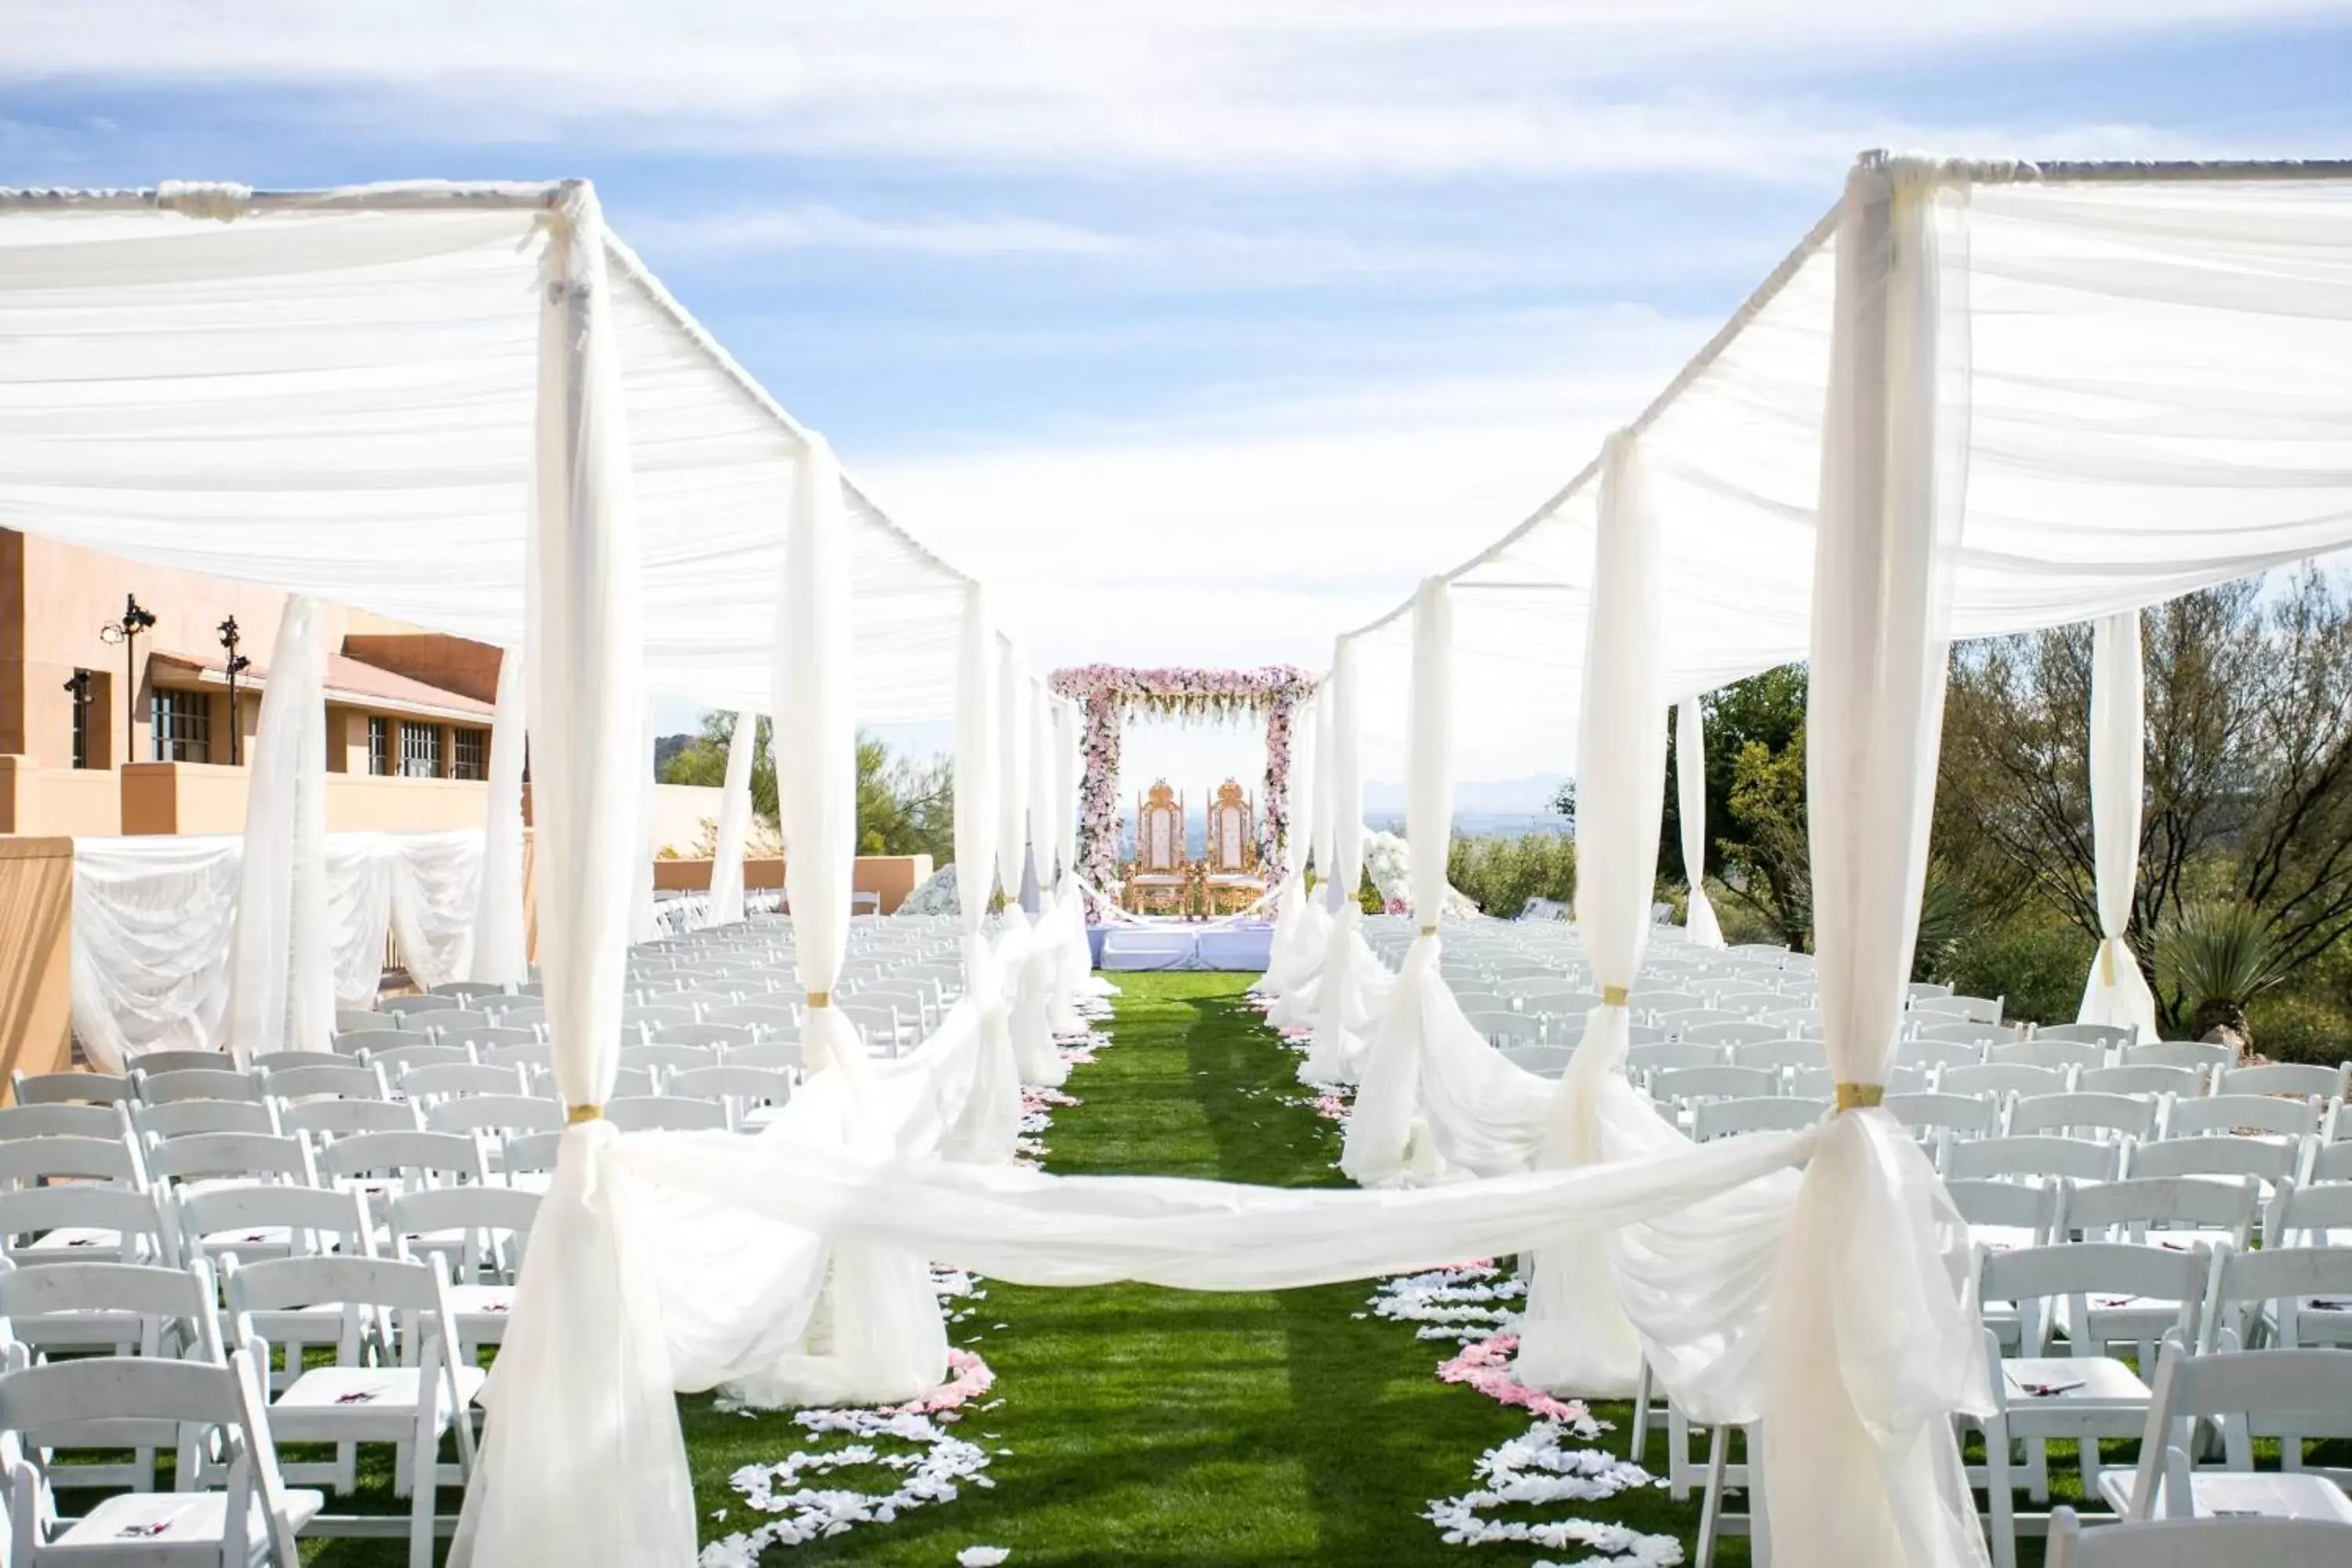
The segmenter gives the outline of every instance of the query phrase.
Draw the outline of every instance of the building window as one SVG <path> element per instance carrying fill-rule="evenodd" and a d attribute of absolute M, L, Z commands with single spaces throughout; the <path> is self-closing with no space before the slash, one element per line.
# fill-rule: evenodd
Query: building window
<path fill-rule="evenodd" d="M 391 773 L 389 721 L 381 717 L 370 717 L 368 721 L 368 773 L 377 776 L 388 776 Z"/>
<path fill-rule="evenodd" d="M 404 721 L 401 726 L 401 773 L 403 776 L 431 778 L 442 776 L 442 731 L 438 725 L 421 724 Z"/>
<path fill-rule="evenodd" d="M 158 687 L 152 689 L 151 710 L 154 761 L 208 763 L 210 759 L 210 695 L 197 690 Z"/>
<path fill-rule="evenodd" d="M 481 729 L 458 728 L 452 731 L 452 760 L 451 777 L 463 780 L 480 780 L 486 777 L 484 763 L 487 742 L 487 732 Z"/>
<path fill-rule="evenodd" d="M 71 766 L 77 770 L 93 767 L 92 729 L 95 721 L 93 696 L 96 679 L 93 672 L 78 669 L 68 686 L 71 709 Z"/>

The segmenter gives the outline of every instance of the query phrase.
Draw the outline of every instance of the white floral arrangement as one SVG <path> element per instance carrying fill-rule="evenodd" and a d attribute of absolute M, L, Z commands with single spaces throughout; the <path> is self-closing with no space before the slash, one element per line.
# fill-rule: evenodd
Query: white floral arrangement
<path fill-rule="evenodd" d="M 951 863 L 940 868 L 929 878 L 912 890 L 893 914 L 899 917 L 927 917 L 953 916 L 960 913 L 960 894 L 954 867 Z"/>
<path fill-rule="evenodd" d="M 1363 849 L 1363 866 L 1386 910 L 1392 913 L 1411 913 L 1411 848 L 1403 837 L 1383 831 L 1373 831 L 1366 835 Z M 1477 905 L 1449 884 L 1441 915 L 1442 920 L 1465 920 L 1475 918 L 1480 912 Z"/>

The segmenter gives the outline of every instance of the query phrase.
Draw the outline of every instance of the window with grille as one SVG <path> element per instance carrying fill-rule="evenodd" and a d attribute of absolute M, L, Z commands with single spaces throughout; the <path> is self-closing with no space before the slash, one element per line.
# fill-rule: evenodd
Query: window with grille
<path fill-rule="evenodd" d="M 207 693 L 190 689 L 156 687 L 152 692 L 151 710 L 154 761 L 205 763 L 210 762 L 210 700 Z"/>
<path fill-rule="evenodd" d="M 408 777 L 440 777 L 442 773 L 442 731 L 440 726 L 403 721 L 401 727 L 400 746 L 401 775 Z"/>
<path fill-rule="evenodd" d="M 368 771 L 380 779 L 392 773 L 392 721 L 388 719 L 369 719 L 368 723 Z"/>
<path fill-rule="evenodd" d="M 465 780 L 480 780 L 486 777 L 485 762 L 487 732 L 481 729 L 458 728 L 452 731 L 452 758 L 451 777 Z"/>
<path fill-rule="evenodd" d="M 96 679 L 90 671 L 78 669 L 68 689 L 70 694 L 71 714 L 71 766 L 77 770 L 92 767 L 93 688 Z"/>

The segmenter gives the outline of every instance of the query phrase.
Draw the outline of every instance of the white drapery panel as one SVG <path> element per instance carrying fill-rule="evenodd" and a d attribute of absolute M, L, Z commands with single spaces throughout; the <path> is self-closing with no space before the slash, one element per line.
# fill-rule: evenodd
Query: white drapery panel
<path fill-rule="evenodd" d="M 1970 308 L 1966 195 L 1927 164 L 1868 161 L 1853 173 L 1843 202 L 1808 704 L 1808 791 L 1820 1005 L 1839 1099 L 1790 1214 L 1770 1306 L 1763 1486 L 1776 1552 L 1797 1563 L 1870 1563 L 1927 1568 L 1984 1564 L 1987 1552 L 1949 1418 L 1955 1411 L 1987 1412 L 1981 1337 L 1966 1287 L 1967 1236 L 1917 1142 L 1877 1104 L 1893 1059 L 1924 887 L 1948 655 L 1954 557 L 1964 533 Z"/>
<path fill-rule="evenodd" d="M 2154 999 L 2127 941 L 2140 838 L 2145 762 L 2145 712 L 2142 633 L 2138 612 L 2129 610 L 2095 622 L 2088 749 L 2095 889 L 2102 936 L 2078 1013 L 2078 1022 L 2131 1028 L 2142 1043 L 2158 1038 Z"/>
<path fill-rule="evenodd" d="M 657 779 L 654 760 L 656 749 L 656 724 L 650 706 L 643 715 L 643 744 L 637 765 L 638 816 L 637 842 L 644 861 L 631 888 L 627 941 L 633 945 L 656 941 L 661 933 L 656 921 L 653 863 L 654 852 L 655 791 Z"/>
<path fill-rule="evenodd" d="M 1592 576 L 1596 588 L 1585 658 L 1576 822 L 1578 932 L 1601 1002 L 1588 1014 L 1582 1036 L 1560 1080 L 1556 1108 L 1538 1155 L 1538 1166 L 1580 1166 L 1623 1157 L 1655 1144 L 1656 1114 L 1640 1103 L 1623 1075 L 1632 1022 L 1628 999 L 1648 942 L 1664 786 L 1666 728 L 1658 625 L 1664 592 L 1643 451 L 1637 437 L 1620 431 L 1605 446 Z M 1606 1245 L 1586 1243 L 1538 1254 L 1531 1265 L 1528 1303 L 1514 1371 L 1524 1384 L 1591 1396 L 1631 1394 L 1639 1378 L 1641 1345 L 1620 1303 Z"/>
<path fill-rule="evenodd" d="M 1300 1005 L 1311 1009 L 1315 1033 L 1310 1050 L 1298 1070 L 1304 1082 L 1354 1082 L 1363 1034 L 1377 1016 L 1390 978 L 1369 950 L 1361 932 L 1362 910 L 1355 897 L 1362 877 L 1361 735 L 1357 657 L 1351 639 L 1342 637 L 1335 646 L 1331 675 L 1333 731 L 1330 800 L 1334 815 L 1333 920 L 1320 969 L 1309 986 L 1299 988 Z"/>
<path fill-rule="evenodd" d="M 1952 172 L 1970 183 L 1971 416 L 1960 440 L 1969 473 L 1966 539 L 1953 564 L 1952 636 L 1968 638 L 2084 622 L 2352 543 L 2352 437 L 2338 367 L 2352 358 L 2352 321 L 2339 302 L 2352 281 L 2352 176 L 2341 168 L 2073 168 L 1973 164 Z M 1808 655 L 1817 494 L 1839 235 L 1826 218 L 1641 421 L 1671 594 L 1663 612 L 1668 699 L 1691 696 Z M 1597 460 L 1526 522 L 1456 571 L 1464 776 L 1512 777 L 1534 769 L 1573 769 L 1578 722 L 1573 702 L 1523 703 L 1525 690 L 1579 691 L 1599 477 Z M 1400 676 L 1368 694 L 1369 744 L 1391 752 L 1403 696 L 1402 656 L 1376 661 Z M 1398 603 L 1372 640 L 1403 646 L 1410 601 Z"/>
<path fill-rule="evenodd" d="M 1293 804 L 1290 831 L 1294 849 L 1277 900 L 1275 928 L 1270 940 L 1267 970 L 1252 989 L 1276 1004 L 1319 962 L 1328 935 L 1328 919 L 1322 900 L 1309 900 L 1306 891 L 1310 846 L 1325 834 L 1321 780 L 1318 769 L 1323 746 L 1320 732 L 1325 700 L 1319 693 L 1314 704 L 1301 709 L 1294 721 L 1290 792 Z M 1319 864 L 1318 875 L 1328 875 Z"/>
<path fill-rule="evenodd" d="M 998 693 L 1000 728 L 998 825 L 995 856 L 997 880 L 1004 899 L 997 950 L 1009 1002 L 1008 1027 L 1022 1082 L 1055 1087 L 1066 1079 L 1067 1069 L 1054 1044 L 1050 1017 L 1052 972 L 1034 963 L 1039 943 L 1054 940 L 1034 925 L 1019 903 L 1032 833 L 1030 773 L 1033 763 L 1032 729 L 1045 719 L 1035 699 L 1042 689 L 1030 678 L 1024 661 L 1010 640 L 1000 637 Z"/>
<path fill-rule="evenodd" d="M 1293 792 L 1305 800 L 1312 794 L 1306 826 L 1318 884 L 1297 929 L 1288 963 L 1278 969 L 1271 965 L 1263 985 L 1272 999 L 1267 1014 L 1268 1024 L 1280 1030 L 1312 1029 L 1318 1021 L 1319 979 L 1330 943 L 1339 886 L 1333 869 L 1337 812 L 1334 804 L 1334 680 L 1328 679 L 1318 685 L 1313 710 L 1311 749 L 1296 753 L 1308 761 L 1308 782 Z"/>
<path fill-rule="evenodd" d="M 744 861 L 752 810 L 751 782 L 757 753 L 757 715 L 748 710 L 737 711 L 730 739 L 716 834 L 709 892 L 709 920 L 713 924 L 739 922 L 744 918 Z"/>
<path fill-rule="evenodd" d="M 600 213 L 592 194 L 581 187 L 552 220 L 542 258 L 530 578 L 536 591 L 528 653 L 541 952 L 555 1083 L 572 1112 L 517 1289 L 509 1345 L 485 1397 L 489 1413 L 450 1562 L 492 1568 L 557 1560 L 600 1568 L 691 1563 L 696 1546 L 695 1507 L 659 1325 L 658 1284 L 644 1266 L 640 1224 L 607 1168 L 619 1136 L 596 1115 L 615 1079 L 631 898 L 648 870 L 642 812 L 647 770 L 639 563 L 622 384 Z"/>
<path fill-rule="evenodd" d="M 541 225 L 573 186 L 431 184 L 257 197 L 230 223 L 170 209 L 134 195 L 0 195 L 0 355 L 16 384 L 46 390 L 0 410 L 0 524 L 58 535 L 107 552 L 310 595 L 503 647 L 527 644 L 525 558 L 538 353 L 532 310 Z M 646 684 L 658 694 L 726 709 L 765 704 L 782 539 L 778 521 L 803 437 L 798 426 L 609 234 L 609 312 L 630 418 L 629 462 L 648 540 L 640 573 Z M 962 576 L 916 542 L 849 483 L 852 584 L 866 611 L 854 635 L 860 714 L 870 723 L 948 720 Z"/>
<path fill-rule="evenodd" d="M 1043 680 L 1031 679 L 1029 708 L 1026 822 L 1028 841 L 1027 876 L 1033 879 L 1036 908 L 1029 952 L 1024 961 L 1020 982 L 1027 1026 L 1045 1037 L 1046 1050 L 1060 1063 L 1051 1041 L 1060 1030 L 1055 1006 L 1068 957 L 1062 910 L 1055 893 L 1055 800 L 1057 779 L 1055 700 Z"/>
<path fill-rule="evenodd" d="M 519 985 L 528 981 L 529 952 L 523 882 L 524 829 L 521 791 L 527 750 L 527 689 L 521 652 L 514 647 L 502 649 L 495 701 L 485 807 L 484 837 L 473 947 L 464 978 L 496 985 Z"/>
<path fill-rule="evenodd" d="M 246 845 L 243 835 L 89 837 L 75 841 L 72 993 L 73 1027 L 94 1063 L 110 1071 L 126 1070 L 144 1052 L 160 1049 L 225 1049 L 231 952 Z M 332 1006 L 366 1007 L 378 994 L 387 934 L 396 936 L 414 977 L 426 987 L 462 976 L 470 951 L 483 840 L 472 832 L 331 835 L 324 848 L 325 900 L 318 927 Z"/>
<path fill-rule="evenodd" d="M 1706 757 L 1702 705 L 1696 697 L 1683 699 L 1677 710 L 1675 731 L 1679 835 L 1688 890 L 1685 936 L 1692 945 L 1722 949 L 1726 944 L 1717 916 L 1704 888 L 1706 839 Z"/>
<path fill-rule="evenodd" d="M 1452 699 L 1449 655 L 1453 629 L 1450 596 L 1443 578 L 1425 579 L 1415 601 L 1407 815 L 1411 892 L 1417 929 L 1366 1045 L 1359 1090 L 1349 1117 L 1340 1168 L 1362 1185 L 1436 1174 L 1437 1161 L 1418 1111 L 1425 1035 L 1460 1012 L 1440 972 L 1440 925 L 1447 887 L 1447 855 L 1452 831 Z"/>
<path fill-rule="evenodd" d="M 324 674 L 333 627 L 330 607 L 299 595 L 289 596 L 277 636 L 250 760 L 245 839 L 230 953 L 227 1049 L 240 1067 L 275 1050 L 327 1048 L 333 1032 L 335 998 L 327 933 Z"/>
<path fill-rule="evenodd" d="M 1055 789 L 1052 837 L 1057 865 L 1054 908 L 1057 963 L 1048 1024 L 1055 1037 L 1078 1036 L 1087 1027 L 1077 1004 L 1081 994 L 1102 995 L 1108 988 L 1092 974 L 1092 952 L 1087 934 L 1085 902 L 1076 870 L 1078 798 L 1083 778 L 1082 715 L 1074 700 L 1052 698 Z"/>

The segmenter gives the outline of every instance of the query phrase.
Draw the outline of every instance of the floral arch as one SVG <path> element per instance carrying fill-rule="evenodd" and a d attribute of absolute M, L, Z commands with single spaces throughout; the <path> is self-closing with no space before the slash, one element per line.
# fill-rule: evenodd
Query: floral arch
<path fill-rule="evenodd" d="M 1097 890 L 1113 886 L 1118 875 L 1119 763 L 1125 723 L 1132 711 L 1192 717 L 1219 718 L 1264 713 L 1266 763 L 1259 816 L 1260 854 L 1270 881 L 1278 882 L 1287 870 L 1288 782 L 1291 736 L 1297 707 L 1315 695 L 1321 678 L 1288 665 L 1242 670 L 1144 668 L 1091 665 L 1058 669 L 1050 678 L 1051 689 L 1081 704 L 1085 717 L 1081 747 L 1085 770 L 1081 795 L 1077 860 L 1087 879 Z"/>

